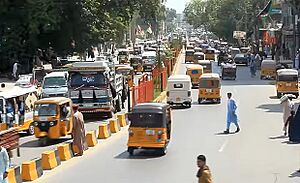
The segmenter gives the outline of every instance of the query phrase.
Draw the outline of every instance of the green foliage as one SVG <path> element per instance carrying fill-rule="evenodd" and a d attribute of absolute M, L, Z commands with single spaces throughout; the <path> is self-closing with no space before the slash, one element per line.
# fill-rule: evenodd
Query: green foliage
<path fill-rule="evenodd" d="M 219 36 L 228 40 L 232 40 L 232 34 L 234 30 L 239 30 L 248 32 L 252 31 L 257 23 L 257 18 L 256 16 L 258 13 L 264 6 L 267 2 L 267 0 L 242 0 L 238 1 L 234 0 L 192 0 L 186 7 L 184 12 L 187 21 L 196 28 L 203 27 Z"/>

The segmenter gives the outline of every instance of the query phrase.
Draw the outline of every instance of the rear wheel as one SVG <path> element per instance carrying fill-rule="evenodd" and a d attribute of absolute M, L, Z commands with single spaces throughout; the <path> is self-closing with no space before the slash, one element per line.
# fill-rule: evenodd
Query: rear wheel
<path fill-rule="evenodd" d="M 34 135 L 34 125 L 32 124 L 31 123 L 27 131 L 28 136 L 29 135 Z"/>
<path fill-rule="evenodd" d="M 281 98 L 281 93 L 277 92 L 277 98 Z"/>
<path fill-rule="evenodd" d="M 201 98 L 198 98 L 198 104 L 201 104 L 202 100 Z"/>
<path fill-rule="evenodd" d="M 128 152 L 130 156 L 133 156 L 134 154 L 134 148 L 132 147 L 128 147 Z"/>
<path fill-rule="evenodd" d="M 191 108 L 191 102 L 189 102 L 186 104 L 187 108 Z"/>
<path fill-rule="evenodd" d="M 159 155 L 163 156 L 166 155 L 167 151 L 167 148 L 165 146 L 164 148 L 160 148 L 158 151 Z"/>

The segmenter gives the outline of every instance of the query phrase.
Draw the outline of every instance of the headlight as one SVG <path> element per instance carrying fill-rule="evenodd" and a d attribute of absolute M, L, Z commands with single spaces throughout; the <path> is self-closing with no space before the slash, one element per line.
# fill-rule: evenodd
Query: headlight
<path fill-rule="evenodd" d="M 36 126 L 37 127 L 39 123 L 38 122 L 34 122 L 34 126 Z"/>
<path fill-rule="evenodd" d="M 55 126 L 56 125 L 54 121 L 50 121 L 52 122 L 49 122 L 49 126 Z"/>

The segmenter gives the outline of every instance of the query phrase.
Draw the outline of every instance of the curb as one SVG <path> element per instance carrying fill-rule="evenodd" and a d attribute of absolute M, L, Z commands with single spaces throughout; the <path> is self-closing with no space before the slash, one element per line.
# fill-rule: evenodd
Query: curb
<path fill-rule="evenodd" d="M 176 62 L 174 66 L 174 68 L 171 75 L 176 75 L 179 71 L 180 62 L 181 56 L 183 52 L 183 50 L 182 48 L 177 58 Z M 163 91 L 154 101 L 154 102 L 159 103 L 161 103 L 165 100 L 167 92 L 165 91 Z"/>

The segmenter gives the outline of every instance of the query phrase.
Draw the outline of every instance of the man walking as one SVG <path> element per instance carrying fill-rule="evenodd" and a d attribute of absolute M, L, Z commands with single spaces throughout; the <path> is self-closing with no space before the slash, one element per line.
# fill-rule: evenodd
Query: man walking
<path fill-rule="evenodd" d="M 225 134 L 229 134 L 230 127 L 231 123 L 234 123 L 237 129 L 236 129 L 235 133 L 238 133 L 240 130 L 239 123 L 238 125 L 238 120 L 236 112 L 237 106 L 235 101 L 232 97 L 232 93 L 227 93 L 228 100 L 227 107 L 227 127 L 225 131 L 224 132 Z"/>
<path fill-rule="evenodd" d="M 7 152 L 5 148 L 1 146 L 0 147 L 0 183 L 8 183 L 7 177 L 8 173 L 9 172 L 7 172 L 9 168 L 9 157 Z"/>
<path fill-rule="evenodd" d="M 72 129 L 73 141 L 74 145 L 77 147 L 78 151 L 79 151 L 77 155 L 82 156 L 84 151 L 87 150 L 87 146 L 85 138 L 85 134 L 84 121 L 82 113 L 78 111 L 78 105 L 74 105 L 73 108 L 74 112 L 73 119 L 73 131 Z"/>
<path fill-rule="evenodd" d="M 201 183 L 212 183 L 212 178 L 211 173 L 209 168 L 206 164 L 206 157 L 203 155 L 199 155 L 197 158 L 197 165 L 199 168 L 198 172 L 197 173 L 198 182 Z"/>
<path fill-rule="evenodd" d="M 12 72 L 13 77 L 16 81 L 20 78 L 17 77 L 19 77 L 19 73 L 18 68 L 19 64 L 17 60 L 13 65 L 13 72 L 12 70 L 13 74 Z"/>

